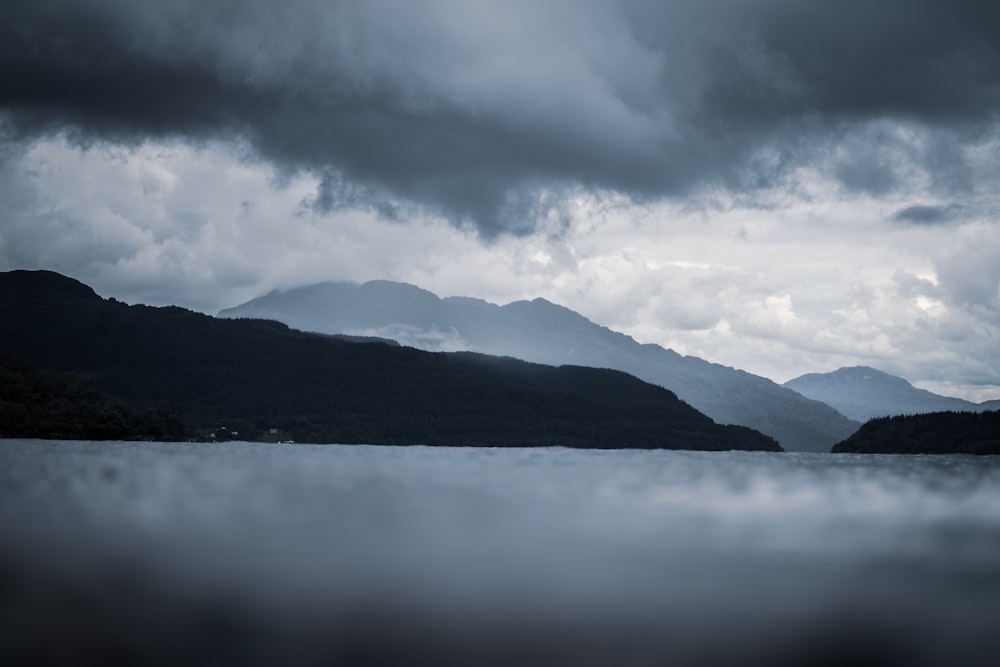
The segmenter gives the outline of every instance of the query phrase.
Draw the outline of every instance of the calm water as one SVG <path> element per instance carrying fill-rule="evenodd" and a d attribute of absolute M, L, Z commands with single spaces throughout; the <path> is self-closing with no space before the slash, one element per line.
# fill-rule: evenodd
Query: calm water
<path fill-rule="evenodd" d="M 111 656 L 143 662 L 223 664 L 334 663 L 530 664 L 998 664 L 1000 652 L 1000 457 L 903 457 L 850 455 L 282 445 L 52 442 L 0 440 L 0 649 L 0 659 L 103 661 Z"/>

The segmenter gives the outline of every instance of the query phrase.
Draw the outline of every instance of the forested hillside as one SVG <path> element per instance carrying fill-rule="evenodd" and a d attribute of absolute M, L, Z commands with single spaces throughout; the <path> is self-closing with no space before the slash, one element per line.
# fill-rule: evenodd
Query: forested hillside
<path fill-rule="evenodd" d="M 249 438 L 276 428 L 298 441 L 385 444 L 512 445 L 562 445 L 571 447 L 780 450 L 775 441 L 747 428 L 717 425 L 666 390 L 617 371 L 569 366 L 553 367 L 470 353 L 431 353 L 411 348 L 298 332 L 274 321 L 217 319 L 175 307 L 132 306 L 101 298 L 83 284 L 53 273 L 17 271 L 0 275 L 0 304 L 6 316 L 0 323 L 0 350 L 7 350 L 44 369 L 81 373 L 94 380 L 102 389 L 142 407 L 170 401 L 183 408 L 189 437 L 223 427 Z"/>
<path fill-rule="evenodd" d="M 839 453 L 937 454 L 963 453 L 1000 455 L 1000 411 L 976 412 L 944 412 L 877 418 L 865 423 L 857 433 L 834 447 L 832 452 Z"/>
<path fill-rule="evenodd" d="M 184 424 L 180 408 L 175 405 L 162 405 L 139 409 L 100 390 L 93 381 L 73 374 L 37 371 L 9 356 L 0 354 L 0 438 L 46 438 L 104 440 L 178 440 L 184 436 Z"/>

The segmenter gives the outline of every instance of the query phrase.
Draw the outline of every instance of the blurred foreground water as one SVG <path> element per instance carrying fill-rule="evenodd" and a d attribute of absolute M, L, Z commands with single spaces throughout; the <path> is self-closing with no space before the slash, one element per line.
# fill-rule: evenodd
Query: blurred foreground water
<path fill-rule="evenodd" d="M 1000 457 L 948 457 L 522 449 L 87 442 L 0 440 L 0 664 L 75 664 L 123 661 L 138 664 L 367 664 L 978 665 L 1000 665 Z"/>

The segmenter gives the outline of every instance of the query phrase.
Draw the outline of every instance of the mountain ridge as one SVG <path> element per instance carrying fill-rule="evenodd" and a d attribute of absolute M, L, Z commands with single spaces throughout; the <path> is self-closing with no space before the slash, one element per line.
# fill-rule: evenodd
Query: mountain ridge
<path fill-rule="evenodd" d="M 618 371 L 564 365 L 559 368 L 473 353 L 433 353 L 401 346 L 298 331 L 274 320 L 216 318 L 174 306 L 128 305 L 101 297 L 77 281 L 49 272 L 0 272 L 0 350 L 14 354 L 42 370 L 77 373 L 94 381 L 104 390 L 140 407 L 165 401 L 181 407 L 189 433 L 225 426 L 227 432 L 245 435 L 275 428 L 299 441 L 353 444 L 528 446 L 560 446 L 609 449 L 781 450 L 775 441 L 749 429 L 716 424 L 668 391 Z"/>
<path fill-rule="evenodd" d="M 904 378 L 867 366 L 841 367 L 828 373 L 809 373 L 788 381 L 783 385 L 808 397 L 825 402 L 849 417 L 864 422 L 874 418 L 927 413 L 994 410 L 1000 408 L 1000 401 L 989 401 L 977 403 L 954 397 L 943 396 L 914 386 Z"/>
<path fill-rule="evenodd" d="M 827 405 L 805 397 L 766 378 L 690 356 L 653 344 L 642 344 L 627 335 L 595 323 L 576 311 L 540 298 L 499 305 L 472 297 L 455 296 L 441 298 L 415 285 L 382 280 L 364 283 L 328 282 L 284 290 L 275 290 L 235 307 L 221 310 L 219 317 L 269 317 L 303 330 L 377 336 L 395 339 L 402 344 L 429 350 L 467 350 L 512 357 L 553 365 L 569 363 L 620 370 L 667 389 L 719 423 L 741 424 L 776 438 L 786 450 L 827 451 L 861 426 Z"/>

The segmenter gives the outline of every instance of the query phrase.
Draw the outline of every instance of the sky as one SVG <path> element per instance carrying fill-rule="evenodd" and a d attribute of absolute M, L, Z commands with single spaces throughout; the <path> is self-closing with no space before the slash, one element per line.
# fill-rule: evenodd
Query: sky
<path fill-rule="evenodd" d="M 643 341 L 782 381 L 807 373 L 865 364 L 906 378 L 922 388 L 979 401 L 1000 395 L 1000 5 L 972 0 L 815 0 L 506 0 L 285 0 L 5 0 L 0 27 L 0 269 L 54 269 L 128 303 L 175 304 L 211 313 L 273 290 L 329 280 L 391 279 L 413 283 L 443 296 L 466 295 L 500 303 L 541 296 Z"/>

